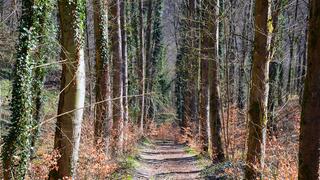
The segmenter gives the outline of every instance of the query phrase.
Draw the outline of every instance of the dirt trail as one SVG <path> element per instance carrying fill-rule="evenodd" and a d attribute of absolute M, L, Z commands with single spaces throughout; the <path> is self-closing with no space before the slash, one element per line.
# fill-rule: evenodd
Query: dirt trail
<path fill-rule="evenodd" d="M 150 145 L 146 146 L 142 146 L 139 150 L 140 150 L 139 157 L 139 165 L 135 171 L 134 179 L 141 180 L 149 179 L 156 180 L 172 180 L 205 179 L 200 177 L 200 172 L 207 164 L 202 161 L 199 161 L 196 154 L 186 153 L 186 146 L 179 144 L 177 144 L 172 141 L 166 140 L 156 140 Z"/>

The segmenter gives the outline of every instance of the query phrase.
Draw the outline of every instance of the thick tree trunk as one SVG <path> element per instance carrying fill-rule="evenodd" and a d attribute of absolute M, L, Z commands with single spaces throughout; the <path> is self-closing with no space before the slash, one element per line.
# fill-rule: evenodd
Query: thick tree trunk
<path fill-rule="evenodd" d="M 124 127 L 123 116 L 124 109 L 123 106 L 123 82 L 122 69 L 123 61 L 122 57 L 121 36 L 120 10 L 120 0 L 112 0 L 110 3 L 111 20 L 110 24 L 111 28 L 110 36 L 111 34 L 111 50 L 113 66 L 113 128 L 112 137 L 113 135 L 112 141 L 113 141 L 112 145 L 113 147 L 112 154 L 121 154 L 123 149 L 123 125 Z"/>
<path fill-rule="evenodd" d="M 218 38 L 219 30 L 218 26 L 219 6 L 219 0 L 212 1 L 210 0 L 203 0 L 203 19 L 205 24 L 204 26 L 203 41 L 202 45 L 203 51 L 203 58 L 206 58 L 209 62 L 208 70 L 209 70 L 209 106 L 209 138 L 208 151 L 211 158 L 215 161 L 224 161 L 224 154 L 222 142 L 221 129 L 221 109 L 219 89 L 218 72 L 218 42 Z"/>
<path fill-rule="evenodd" d="M 54 148 L 60 150 L 61 156 L 58 161 L 58 169 L 53 169 L 50 173 L 50 179 L 61 179 L 64 177 L 70 177 L 74 178 L 75 176 L 77 164 L 82 121 L 85 96 L 85 68 L 83 44 L 84 38 L 84 30 L 82 29 L 84 26 L 84 19 L 82 19 L 84 13 L 85 5 L 84 1 L 76 1 L 62 0 L 58 2 L 60 26 L 61 30 L 61 36 L 60 43 L 63 49 L 61 52 L 61 60 L 66 60 L 67 62 L 63 64 L 61 83 L 61 93 L 59 99 L 58 115 L 56 127 Z"/>
<path fill-rule="evenodd" d="M 200 72 L 201 70 L 200 79 L 200 89 L 199 102 L 199 132 L 200 142 L 202 146 L 201 150 L 206 151 L 208 147 L 208 128 L 207 123 L 209 119 L 209 98 L 208 94 L 209 90 L 208 81 L 208 67 L 209 61 L 207 55 L 207 50 L 205 49 L 201 49 L 201 53 Z M 202 42 L 205 41 L 206 36 L 203 35 L 201 39 Z M 203 34 L 206 32 L 203 30 L 205 32 L 201 33 Z M 207 47 L 202 47 L 205 48 Z"/>
<path fill-rule="evenodd" d="M 39 44 L 44 42 L 43 36 L 47 30 L 43 29 L 47 24 L 48 16 L 50 11 L 44 5 L 46 1 L 39 2 L 31 0 L 26 0 L 22 2 L 22 15 L 20 21 L 18 42 L 16 48 L 17 52 L 15 65 L 13 73 L 12 98 L 10 105 L 11 113 L 9 128 L 9 134 L 4 137 L 4 145 L 2 150 L 3 170 L 3 177 L 5 180 L 10 179 L 24 179 L 28 169 L 30 159 L 34 152 L 34 148 L 40 128 L 39 122 L 41 117 L 42 104 L 41 99 L 44 75 L 42 67 L 38 67 L 45 61 L 44 50 L 46 47 L 39 48 Z M 45 9 L 45 13 L 41 11 Z M 11 3 L 16 3 L 15 1 Z"/>
<path fill-rule="evenodd" d="M 319 32 L 320 24 L 320 2 L 316 0 L 311 0 L 309 3 L 310 7 L 309 18 L 308 47 L 308 55 L 307 59 L 308 63 L 307 70 L 307 75 L 305 83 L 303 100 L 302 107 L 302 111 L 300 129 L 299 159 L 299 176 L 298 176 L 300 180 L 314 180 L 319 179 L 319 166 L 320 132 L 320 74 L 320 50 L 320 30 Z"/>
<path fill-rule="evenodd" d="M 111 97 L 110 69 L 110 65 L 108 41 L 108 24 L 107 1 L 103 0 L 96 0 L 93 2 L 94 12 L 94 25 L 95 47 L 95 51 L 96 73 L 96 88 L 95 86 L 96 94 L 96 102 L 98 103 L 95 107 L 95 142 L 102 138 L 105 142 L 106 150 L 108 153 L 109 141 L 109 134 L 111 129 L 112 123 L 112 102 L 110 101 Z"/>
<path fill-rule="evenodd" d="M 202 151 L 207 151 L 208 147 L 208 132 L 209 110 L 209 86 L 208 75 L 209 71 L 208 66 L 209 65 L 208 52 L 206 40 L 206 38 L 208 38 L 206 34 L 208 30 L 206 24 L 200 24 L 200 73 L 199 88 L 200 86 L 199 95 L 199 137 Z M 204 16 L 208 13 L 206 12 L 205 11 L 207 9 L 203 9 L 204 11 L 200 11 L 200 16 Z M 205 5 L 202 6 L 206 7 Z"/>
<path fill-rule="evenodd" d="M 256 179 L 261 175 L 259 170 L 262 170 L 264 165 L 264 161 L 266 138 L 267 114 L 267 109 L 269 86 L 268 82 L 269 70 L 269 52 L 272 29 L 271 7 L 270 6 L 269 0 L 256 0 L 255 7 L 255 27 L 254 50 L 252 72 L 252 78 L 249 104 L 250 102 L 249 111 L 249 136 L 247 142 L 248 151 L 247 152 L 245 175 L 246 179 Z"/>

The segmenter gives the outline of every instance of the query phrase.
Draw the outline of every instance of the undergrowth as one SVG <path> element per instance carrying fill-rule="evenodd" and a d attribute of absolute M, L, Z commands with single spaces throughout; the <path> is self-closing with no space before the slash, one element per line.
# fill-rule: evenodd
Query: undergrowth
<path fill-rule="evenodd" d="M 243 176 L 243 168 L 245 164 L 246 125 L 244 116 L 239 113 L 240 112 L 234 106 L 230 111 L 230 119 L 228 123 L 228 132 L 225 122 L 223 125 L 223 135 L 229 135 L 223 138 L 224 143 L 228 145 L 225 152 L 227 161 L 207 166 L 210 162 L 208 155 L 200 150 L 202 145 L 198 141 L 197 123 L 190 123 L 185 130 L 187 135 L 181 137 L 179 128 L 176 124 L 169 122 L 158 124 L 148 121 L 144 137 L 139 133 L 139 129 L 135 124 L 131 123 L 125 128 L 126 138 L 124 155 L 119 160 L 111 160 L 105 155 L 103 143 L 94 144 L 93 125 L 93 121 L 89 119 L 85 119 L 83 125 L 79 155 L 78 176 L 81 179 L 133 179 L 132 175 L 134 169 L 139 167 L 138 146 L 153 146 L 152 140 L 170 140 L 188 145 L 185 149 L 186 153 L 197 157 L 197 165 L 204 170 L 200 173 L 204 177 L 212 178 L 241 179 Z M 300 114 L 300 109 L 296 102 L 292 102 L 280 112 L 277 118 L 277 131 L 268 136 L 267 143 L 265 168 L 263 172 L 265 179 L 297 179 L 297 157 Z M 53 149 L 54 132 L 55 130 L 54 122 L 47 122 L 42 127 L 42 133 L 39 140 L 36 153 L 34 155 L 29 170 L 28 179 L 46 179 L 51 168 L 57 168 L 56 163 L 60 156 L 59 152 Z"/>
<path fill-rule="evenodd" d="M 276 118 L 277 124 L 276 131 L 272 133 L 268 133 L 265 160 L 265 167 L 262 171 L 263 175 L 266 179 L 297 179 L 298 171 L 297 157 L 298 147 L 299 128 L 300 118 L 300 107 L 298 101 L 290 101 L 285 108 L 279 110 Z M 226 113 L 224 113 L 223 121 L 222 134 L 226 158 L 226 161 L 218 164 L 213 163 L 212 165 L 207 167 L 203 170 L 202 175 L 209 178 L 232 179 L 241 179 L 243 178 L 246 150 L 246 126 L 245 111 L 241 112 L 235 106 L 231 106 L 229 120 L 227 123 Z M 184 129 L 185 135 L 180 137 L 179 141 L 188 145 L 185 152 L 193 154 L 200 154 L 205 159 L 209 158 L 206 153 L 201 150 L 202 144 L 199 143 L 199 138 L 196 123 L 189 123 L 187 127 Z"/>

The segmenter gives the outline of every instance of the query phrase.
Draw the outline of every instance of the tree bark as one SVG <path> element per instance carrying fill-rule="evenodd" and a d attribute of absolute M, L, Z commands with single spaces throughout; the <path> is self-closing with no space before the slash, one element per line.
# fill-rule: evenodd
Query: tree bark
<path fill-rule="evenodd" d="M 113 143 L 112 144 L 113 148 L 112 150 L 112 154 L 121 154 L 123 149 L 123 128 L 124 124 L 123 119 L 124 112 L 123 103 L 123 80 L 122 71 L 123 61 L 122 57 L 121 36 L 120 10 L 120 0 L 112 0 L 110 5 L 111 19 L 110 25 L 111 27 L 110 31 L 111 39 L 111 50 L 113 66 L 113 130 L 112 134 L 113 138 L 112 139 Z"/>
<path fill-rule="evenodd" d="M 199 133 L 200 141 L 202 148 L 200 148 L 204 151 L 206 151 L 208 147 L 208 137 L 207 133 L 208 133 L 207 129 L 208 129 L 207 123 L 209 119 L 209 98 L 208 94 L 209 90 L 208 81 L 208 66 L 209 62 L 207 55 L 207 47 L 203 47 L 202 49 L 201 47 L 201 53 L 200 72 L 201 70 L 200 79 L 200 85 L 199 106 Z M 205 38 L 208 38 L 207 37 L 203 35 L 207 32 L 206 31 L 202 26 L 202 33 L 201 44 L 204 44 Z"/>
<path fill-rule="evenodd" d="M 203 20 L 205 24 L 204 28 L 206 28 L 203 34 L 203 38 L 204 40 L 202 45 L 204 58 L 206 58 L 209 62 L 208 70 L 209 70 L 209 106 L 209 140 L 208 151 L 211 158 L 215 161 L 224 161 L 224 155 L 222 142 L 221 129 L 221 109 L 219 88 L 218 73 L 218 38 L 219 30 L 218 26 L 219 22 L 218 20 L 219 12 L 219 0 L 212 1 L 210 0 L 203 0 L 203 9 L 204 13 L 203 16 Z"/>
<path fill-rule="evenodd" d="M 255 7 L 255 26 L 254 49 L 253 62 L 251 75 L 252 77 L 249 105 L 249 136 L 247 142 L 247 146 L 248 148 L 246 162 L 245 175 L 246 179 L 255 179 L 261 176 L 260 170 L 262 170 L 264 166 L 264 161 L 266 138 L 267 114 L 267 109 L 269 86 L 268 82 L 269 70 L 269 64 L 270 56 L 269 52 L 272 29 L 272 22 L 271 13 L 270 0 L 256 0 Z"/>
<path fill-rule="evenodd" d="M 289 100 L 289 98 L 292 93 L 292 80 L 293 82 L 292 74 L 293 76 L 292 69 L 293 69 L 292 66 L 294 59 L 294 47 L 295 41 L 294 43 L 295 35 L 293 31 L 290 35 L 289 33 L 290 48 L 289 49 L 289 58 L 288 75 L 286 91 L 287 94 L 286 95 L 286 100 Z"/>
<path fill-rule="evenodd" d="M 145 45 L 144 40 L 145 42 L 144 33 L 144 28 L 143 5 L 144 1 L 142 0 L 140 0 L 139 3 L 139 17 L 140 27 L 139 31 L 140 41 L 139 68 L 140 66 L 139 75 L 140 81 L 139 86 L 140 84 L 140 88 L 139 92 L 141 96 L 140 101 L 140 112 L 139 119 L 140 133 L 144 134 L 143 133 L 144 129 L 144 123 L 145 97 L 145 84 L 146 64 L 145 49 Z"/>
<path fill-rule="evenodd" d="M 111 91 L 110 64 L 108 44 L 108 7 L 106 0 L 94 0 L 93 4 L 94 14 L 94 25 L 95 47 L 96 76 L 96 83 L 95 87 L 96 93 L 96 102 L 98 103 L 95 107 L 95 138 L 96 144 L 99 139 L 103 138 L 106 148 L 106 152 L 108 152 L 109 142 L 109 136 L 112 124 L 112 112 Z"/>
<path fill-rule="evenodd" d="M 85 23 L 86 21 L 85 38 L 86 43 L 85 48 L 85 54 L 86 70 L 86 74 L 87 78 L 86 79 L 88 93 L 87 91 L 90 107 L 88 113 L 89 119 L 94 119 L 95 117 L 95 107 L 94 102 L 95 104 L 94 80 L 92 70 L 93 72 L 93 61 L 91 57 L 91 49 L 90 49 L 92 45 L 91 41 L 92 39 L 92 34 L 95 34 L 91 32 L 94 28 L 90 26 L 94 15 L 93 10 L 93 4 L 92 0 L 88 0 L 87 2 L 86 0 L 86 18 Z"/>
<path fill-rule="evenodd" d="M 121 31 L 121 38 L 122 51 L 123 63 L 122 67 L 123 89 L 123 104 L 124 110 L 123 114 L 124 120 L 124 127 L 126 130 L 128 123 L 129 119 L 129 115 L 128 96 L 128 54 L 127 39 L 126 20 L 126 7 L 127 3 L 126 0 L 121 0 L 120 5 L 120 11 Z M 126 134 L 124 134 L 125 138 L 123 139 L 127 139 L 126 136 Z"/>
<path fill-rule="evenodd" d="M 66 60 L 67 62 L 63 64 L 61 83 L 61 93 L 59 98 L 58 115 L 56 127 L 54 148 L 60 150 L 61 156 L 58 161 L 58 169 L 51 170 L 49 179 L 61 179 L 64 177 L 75 177 L 77 165 L 81 129 L 81 125 L 83 116 L 83 110 L 85 98 L 85 78 L 84 45 L 84 30 L 82 29 L 84 26 L 84 20 L 82 14 L 84 14 L 85 5 L 84 1 L 80 1 L 61 0 L 58 3 L 61 34 L 60 43 L 63 48 L 61 52 L 61 60 Z"/>
<path fill-rule="evenodd" d="M 28 170 L 30 159 L 34 152 L 33 151 L 40 128 L 40 123 L 42 107 L 41 90 L 43 86 L 44 73 L 42 67 L 36 67 L 43 64 L 45 60 L 45 47 L 39 48 L 39 44 L 45 42 L 43 37 L 46 31 L 43 27 L 46 27 L 49 14 L 48 8 L 43 5 L 48 2 L 44 1 L 40 2 L 31 0 L 22 1 L 22 15 L 20 20 L 18 42 L 16 48 L 16 60 L 13 72 L 12 97 L 10 105 L 11 113 L 9 128 L 9 133 L 4 138 L 4 143 L 2 151 L 3 169 L 3 177 L 5 180 L 10 179 L 25 179 L 25 176 Z M 16 0 L 11 2 L 15 4 Z"/>
<path fill-rule="evenodd" d="M 162 20 L 163 6 L 163 0 L 156 0 L 154 4 L 153 26 L 151 27 L 153 28 L 152 35 L 152 43 L 153 45 L 151 59 L 151 65 L 150 72 L 151 70 L 150 78 L 151 76 L 149 89 L 152 93 L 154 91 L 156 87 L 155 83 L 159 82 L 158 78 L 160 75 L 161 70 L 158 68 L 161 63 L 163 59 L 163 52 L 164 48 L 163 39 Z M 151 99 L 150 104 L 149 111 L 150 119 L 151 117 L 154 119 L 156 112 L 155 102 Z"/>
<path fill-rule="evenodd" d="M 309 13 L 309 25 L 308 38 L 307 75 L 305 83 L 301 117 L 300 130 L 299 158 L 299 173 L 298 178 L 301 180 L 314 180 L 319 179 L 319 163 L 320 133 L 320 83 L 319 85 L 320 79 L 320 50 L 319 52 L 320 44 L 320 34 L 319 30 L 320 26 L 320 2 L 316 0 L 311 0 L 309 3 L 310 10 Z"/>
<path fill-rule="evenodd" d="M 276 49 L 280 44 L 278 43 L 279 39 L 279 35 L 278 26 L 278 18 L 281 12 L 280 12 L 283 8 L 284 4 L 282 1 L 276 0 L 273 2 L 275 7 L 272 9 L 274 9 L 272 13 L 272 25 L 274 30 L 271 35 L 270 45 L 269 52 L 269 56 L 268 56 L 270 64 L 269 71 L 269 83 L 268 104 L 268 119 L 267 128 L 269 131 L 271 136 L 272 135 L 276 132 L 276 123 L 275 119 L 276 115 L 276 109 L 278 105 L 277 102 L 278 102 L 276 94 L 277 90 L 277 86 L 280 80 L 279 77 L 279 62 L 275 62 L 274 54 L 276 53 Z"/>
<path fill-rule="evenodd" d="M 152 69 L 152 64 L 153 66 L 151 59 L 152 61 L 152 38 L 153 12 L 153 0 L 148 0 L 148 9 L 147 18 L 146 37 L 146 52 L 145 50 L 146 56 L 146 79 L 145 84 L 146 82 L 146 88 L 145 92 L 148 93 L 152 92 L 151 91 L 151 86 L 152 80 L 151 82 L 152 76 L 151 77 Z M 147 95 L 145 101 L 145 119 L 149 119 L 151 116 L 149 110 L 151 103 L 152 96 L 151 95 Z"/>

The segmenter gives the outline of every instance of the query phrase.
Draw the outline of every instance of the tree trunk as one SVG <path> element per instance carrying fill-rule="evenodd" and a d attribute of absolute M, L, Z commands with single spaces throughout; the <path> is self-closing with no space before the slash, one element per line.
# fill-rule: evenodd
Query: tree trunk
<path fill-rule="evenodd" d="M 303 59 L 301 65 L 301 80 L 300 82 L 301 86 L 299 94 L 299 101 L 301 105 L 302 103 L 303 97 L 304 85 L 303 87 L 305 80 L 306 72 L 307 50 L 307 37 L 308 39 L 307 34 L 308 28 L 306 28 L 306 32 L 305 39 L 303 47 Z"/>
<path fill-rule="evenodd" d="M 277 103 L 276 88 L 277 83 L 279 80 L 277 73 L 278 75 L 278 66 L 279 68 L 278 62 L 271 62 L 270 65 L 269 77 L 270 81 L 269 80 L 270 85 L 268 98 L 268 111 L 269 117 L 267 125 L 271 136 L 272 135 L 276 132 L 276 123 L 275 119 L 276 115 L 276 108 L 278 104 Z"/>
<path fill-rule="evenodd" d="M 189 19 L 190 18 L 181 18 L 181 19 L 179 23 L 179 27 L 180 35 L 177 43 L 178 49 L 176 65 L 176 82 L 175 86 L 176 100 L 177 113 L 179 121 L 179 125 L 181 129 L 181 133 L 184 133 L 184 130 L 187 126 L 187 118 L 185 118 L 189 115 L 185 115 L 189 112 L 186 112 L 187 108 L 186 107 L 188 104 L 185 98 L 187 96 L 188 87 L 187 83 L 188 71 L 187 73 L 186 63 L 190 63 L 188 60 L 189 56 L 190 41 L 188 41 L 188 34 L 190 27 L 188 23 Z M 188 5 L 190 1 L 186 0 L 181 3 L 181 6 L 182 16 L 187 17 L 191 17 L 190 14 L 190 9 Z"/>
<path fill-rule="evenodd" d="M 152 92 L 151 91 L 151 86 L 152 80 L 151 82 L 152 77 L 151 75 L 153 66 L 151 59 L 152 59 L 152 35 L 153 9 L 153 0 L 148 0 L 148 9 L 147 18 L 146 37 L 146 52 L 145 50 L 146 56 L 146 79 L 145 84 L 146 82 L 146 88 L 145 92 L 148 93 Z M 146 96 L 145 103 L 145 119 L 149 119 L 151 116 L 149 110 L 151 103 L 152 95 L 148 94 L 150 95 Z"/>
<path fill-rule="evenodd" d="M 49 2 L 39 2 L 31 0 L 22 1 L 22 15 L 20 21 L 18 42 L 16 48 L 17 53 L 15 65 L 13 73 L 12 98 L 10 105 L 11 113 L 9 128 L 9 134 L 4 137 L 4 145 L 2 150 L 3 164 L 3 177 L 5 180 L 10 179 L 25 179 L 25 178 L 36 141 L 37 136 L 40 129 L 41 105 L 41 89 L 43 86 L 44 73 L 42 67 L 38 67 L 45 61 L 44 50 L 46 47 L 39 48 L 39 44 L 45 41 L 43 37 L 47 23 L 48 17 L 50 11 L 44 5 Z M 12 3 L 16 3 L 14 0 Z"/>
<path fill-rule="evenodd" d="M 153 92 L 156 87 L 156 81 L 159 76 L 161 70 L 158 68 L 163 58 L 163 56 L 162 58 L 164 46 L 163 48 L 163 38 L 161 26 L 162 22 L 163 2 L 163 0 L 157 0 L 154 5 L 153 25 L 152 28 L 153 28 L 152 35 L 152 42 L 153 46 L 151 58 L 150 77 L 149 84 L 150 82 L 149 91 Z M 155 116 L 156 111 L 155 107 L 155 103 L 151 97 L 150 101 L 149 108 L 148 114 L 149 112 L 149 118 L 154 118 Z"/>
<path fill-rule="evenodd" d="M 49 50 L 48 46 L 42 46 L 48 42 L 48 37 L 44 35 L 47 34 L 50 25 L 50 15 L 52 10 L 51 6 L 48 6 L 44 3 L 50 3 L 50 0 L 46 0 L 48 1 L 38 2 L 38 7 L 42 7 L 43 9 L 37 13 L 39 24 L 37 33 L 39 33 L 38 40 L 39 47 L 37 49 L 34 55 L 35 61 L 35 68 L 33 68 L 33 91 L 33 116 L 34 120 L 33 123 L 33 127 L 36 127 L 32 130 L 31 141 L 31 145 L 32 149 L 31 152 L 31 156 L 35 157 L 34 156 L 37 150 L 36 145 L 41 128 L 40 123 L 44 116 L 43 111 L 44 107 L 43 100 L 43 92 L 45 76 L 46 75 L 45 68 L 42 66 L 47 62 L 48 58 L 46 54 Z"/>
<path fill-rule="evenodd" d="M 70 177 L 74 178 L 75 176 L 77 164 L 82 121 L 83 115 L 83 110 L 85 98 L 85 68 L 83 44 L 84 38 L 84 30 L 82 29 L 84 26 L 84 20 L 82 14 L 84 14 L 85 6 L 84 1 L 78 1 L 62 0 L 58 2 L 60 26 L 61 30 L 61 36 L 60 43 L 63 49 L 61 52 L 61 60 L 66 60 L 67 62 L 63 64 L 61 83 L 61 93 L 59 98 L 58 115 L 56 127 L 54 148 L 59 150 L 61 154 L 57 164 L 59 168 L 51 170 L 49 179 L 61 179 L 64 177 Z"/>
<path fill-rule="evenodd" d="M 123 114 L 124 122 L 124 127 L 126 130 L 129 119 L 129 115 L 128 96 L 128 56 L 127 39 L 126 20 L 126 0 L 121 0 L 120 5 L 120 11 L 121 31 L 121 37 L 122 51 L 123 63 L 122 67 L 123 85 L 123 98 L 124 116 Z M 126 134 L 124 134 L 125 138 L 123 139 L 127 139 L 126 136 Z"/>
<path fill-rule="evenodd" d="M 238 76 L 239 74 L 238 87 L 238 97 L 237 104 L 240 111 L 244 110 L 244 109 L 246 106 L 246 91 L 247 87 L 246 83 L 247 79 L 246 70 L 246 62 L 250 53 L 250 51 L 248 47 L 248 44 L 249 42 L 247 38 L 242 38 L 242 43 L 241 41 L 242 48 L 241 55 L 242 53 L 241 61 L 239 67 Z M 247 37 L 249 37 L 249 32 L 248 24 L 250 24 L 251 8 L 250 9 L 251 4 L 251 0 L 250 1 L 247 6 L 246 5 L 244 15 L 245 16 L 250 18 L 244 18 L 243 23 L 242 36 Z M 240 113 L 238 113 L 239 117 L 241 116 Z"/>
<path fill-rule="evenodd" d="M 274 55 L 276 53 L 276 49 L 281 45 L 277 42 L 279 41 L 278 33 L 282 33 L 278 31 L 278 18 L 280 14 L 280 12 L 283 8 L 284 4 L 279 0 L 275 0 L 274 3 L 274 10 L 272 13 L 272 25 L 274 30 L 271 35 L 270 45 L 269 52 L 269 56 L 268 56 L 270 64 L 269 77 L 269 84 L 268 105 L 268 121 L 267 126 L 271 136 L 272 135 L 274 134 L 276 130 L 276 125 L 275 116 L 276 116 L 275 112 L 278 105 L 277 102 L 278 102 L 277 97 L 276 95 L 278 82 L 280 81 L 279 76 L 279 63 L 274 61 L 275 60 Z"/>
<path fill-rule="evenodd" d="M 267 109 L 269 86 L 268 82 L 269 70 L 269 64 L 270 56 L 269 52 L 272 29 L 271 7 L 270 6 L 269 0 L 256 0 L 255 7 L 255 26 L 254 49 L 253 62 L 251 75 L 252 79 L 250 92 L 249 109 L 249 136 L 247 142 L 247 146 L 248 148 L 246 162 L 245 175 L 246 179 L 256 179 L 261 175 L 259 170 L 262 170 L 264 165 L 264 161 L 266 138 L 267 113 Z"/>
<path fill-rule="evenodd" d="M 208 145 L 207 124 L 209 117 L 208 118 L 209 112 L 208 113 L 209 108 L 209 104 L 208 99 L 209 101 L 208 94 L 209 90 L 208 81 L 208 67 L 209 61 L 207 56 L 208 50 L 204 47 L 202 48 L 201 49 L 201 53 L 200 72 L 201 70 L 200 79 L 200 85 L 199 106 L 199 133 L 200 141 L 202 148 L 200 148 L 204 151 L 206 151 L 208 147 Z M 202 27 L 201 47 L 202 45 L 203 47 L 205 41 L 207 37 L 204 35 L 206 31 L 204 27 Z"/>
<path fill-rule="evenodd" d="M 94 79 L 92 71 L 94 70 L 92 66 L 94 65 L 93 61 L 91 57 L 91 50 L 92 42 L 91 44 L 92 36 L 93 33 L 90 32 L 93 30 L 93 27 L 91 27 L 91 23 L 92 19 L 95 20 L 91 17 L 95 16 L 93 14 L 93 4 L 92 0 L 88 0 L 86 3 L 86 27 L 85 32 L 86 30 L 85 37 L 86 44 L 85 48 L 85 52 L 86 72 L 86 76 L 87 76 L 86 80 L 87 84 L 87 88 L 89 92 L 87 92 L 90 106 L 88 115 L 89 115 L 88 119 L 94 119 L 95 117 L 95 104 L 94 106 L 95 101 L 94 96 L 95 98 L 94 91 Z"/>
<path fill-rule="evenodd" d="M 124 124 L 123 119 L 123 115 L 124 110 L 123 105 L 123 86 L 122 65 L 123 65 L 121 41 L 121 34 L 120 11 L 120 0 L 112 0 L 110 5 L 111 19 L 110 26 L 111 26 L 110 30 L 111 40 L 111 50 L 113 66 L 113 121 L 112 144 L 113 148 L 112 150 L 112 154 L 121 154 L 123 149 L 123 128 Z"/>
<path fill-rule="evenodd" d="M 145 45 L 144 40 L 145 42 L 144 33 L 144 24 L 143 9 L 143 5 L 144 1 L 143 0 L 139 0 L 139 17 L 140 27 L 139 31 L 140 41 L 139 68 L 139 75 L 140 81 L 139 86 L 140 84 L 139 92 L 141 96 L 140 101 L 140 106 L 141 104 L 140 111 L 139 119 L 140 133 L 144 134 L 143 133 L 144 129 L 144 122 L 145 96 L 145 81 L 146 67 L 145 49 Z"/>
<path fill-rule="evenodd" d="M 198 75 L 196 66 L 198 63 L 196 48 L 195 44 L 196 40 L 196 34 L 195 30 L 196 26 L 195 27 L 196 4 L 195 0 L 186 0 L 184 9 L 186 16 L 186 20 L 184 20 L 184 25 L 186 29 L 184 36 L 185 40 L 184 44 L 186 52 L 184 52 L 183 57 L 182 67 L 183 71 L 183 79 L 185 86 L 183 90 L 183 99 L 184 103 L 183 106 L 182 127 L 182 131 L 183 135 L 188 135 L 185 137 L 191 138 L 190 127 L 190 122 L 194 120 L 196 116 L 197 112 L 196 105 L 196 100 L 195 96 L 199 93 L 196 91 L 197 77 Z"/>
<path fill-rule="evenodd" d="M 309 15 L 309 27 L 308 38 L 307 75 L 305 83 L 301 117 L 300 130 L 299 158 L 299 174 L 298 176 L 300 180 L 314 180 L 319 179 L 319 163 L 320 133 L 320 83 L 319 85 L 320 79 L 320 61 L 319 63 L 320 53 L 319 49 L 320 47 L 320 34 L 319 30 L 320 26 L 320 13 L 319 15 L 320 7 L 320 2 L 316 0 L 311 0 L 309 3 L 310 10 Z"/>
<path fill-rule="evenodd" d="M 278 72 L 279 76 L 278 80 L 279 79 L 277 86 L 278 86 L 277 91 L 277 97 L 278 103 L 277 101 L 278 106 L 282 106 L 284 102 L 283 101 L 284 98 L 283 97 L 284 81 L 283 77 L 284 75 L 284 67 L 283 62 L 280 62 Z"/>
<path fill-rule="evenodd" d="M 96 144 L 99 139 L 103 138 L 106 146 L 106 150 L 108 153 L 109 141 L 109 134 L 111 129 L 112 123 L 112 102 L 110 101 L 111 97 L 110 70 L 110 65 L 108 41 L 108 12 L 107 14 L 108 6 L 106 0 L 96 0 L 93 2 L 94 16 L 94 25 L 95 47 L 95 51 L 96 73 L 96 88 L 95 86 L 96 94 L 96 101 L 97 103 L 95 107 L 95 138 Z"/>
<path fill-rule="evenodd" d="M 293 31 L 292 34 L 289 34 L 290 47 L 289 50 L 289 59 L 288 76 L 286 91 L 287 94 L 286 95 L 286 100 L 289 100 L 289 98 L 292 92 L 292 73 L 293 75 L 292 70 L 292 66 L 294 59 L 294 53 L 293 55 L 294 51 L 294 42 L 295 44 L 294 40 L 295 36 Z"/>
<path fill-rule="evenodd" d="M 219 88 L 218 73 L 218 36 L 219 30 L 218 26 L 219 6 L 219 0 L 212 1 L 210 0 L 203 0 L 203 20 L 205 24 L 204 26 L 203 41 L 202 45 L 203 51 L 203 58 L 206 58 L 209 62 L 208 68 L 209 72 L 209 108 L 209 140 L 208 151 L 211 158 L 215 161 L 224 161 L 224 155 L 222 142 L 221 129 L 221 109 Z"/>

